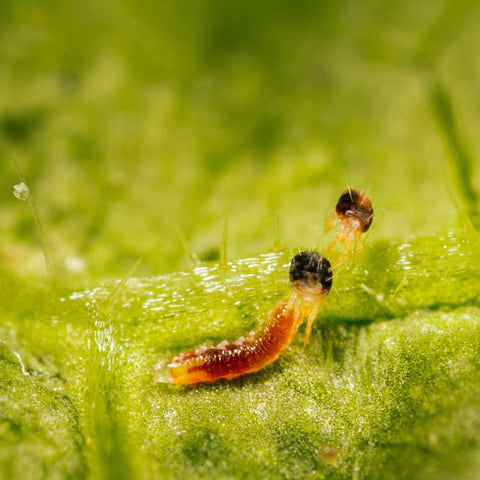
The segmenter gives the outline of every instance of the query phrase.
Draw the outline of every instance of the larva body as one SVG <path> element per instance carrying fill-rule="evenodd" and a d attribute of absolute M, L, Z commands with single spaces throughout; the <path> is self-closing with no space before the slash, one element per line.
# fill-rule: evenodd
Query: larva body
<path fill-rule="evenodd" d="M 215 345 L 205 345 L 190 351 L 184 352 L 157 364 L 152 368 L 155 381 L 185 385 L 189 384 L 214 382 L 221 379 L 228 380 L 249 373 L 255 372 L 276 360 L 291 341 L 303 319 L 307 317 L 306 341 L 308 341 L 311 325 L 316 316 L 322 300 L 329 292 L 332 282 L 332 274 L 329 262 L 316 252 L 302 252 L 294 257 L 290 269 L 290 278 L 293 288 L 269 313 L 260 326 L 245 336 L 233 341 L 223 341 Z"/>
<path fill-rule="evenodd" d="M 221 379 L 229 380 L 244 374 L 255 372 L 277 359 L 281 352 L 291 341 L 299 325 L 303 319 L 297 308 L 281 301 L 269 315 L 272 320 L 263 327 L 252 331 L 246 336 L 233 341 L 223 341 L 215 345 L 207 345 L 173 356 L 164 367 L 168 369 L 174 384 L 188 384 L 200 382 L 211 382 Z M 156 376 L 162 374 L 159 369 Z"/>
<path fill-rule="evenodd" d="M 336 217 L 332 222 L 328 222 L 328 216 L 327 214 L 325 230 L 328 231 L 338 223 L 340 224 L 336 237 L 323 253 L 327 254 L 339 241 L 345 244 L 344 250 L 334 264 L 334 267 L 341 263 L 346 257 L 358 254 L 362 248 L 361 235 L 368 231 L 372 223 L 374 214 L 371 201 L 365 193 L 349 188 L 340 197 L 336 205 L 335 211 Z"/>

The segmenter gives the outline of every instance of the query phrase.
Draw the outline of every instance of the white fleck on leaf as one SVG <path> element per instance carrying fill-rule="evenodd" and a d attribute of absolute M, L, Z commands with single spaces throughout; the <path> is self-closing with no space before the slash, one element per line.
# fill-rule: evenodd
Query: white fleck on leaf
<path fill-rule="evenodd" d="M 27 201 L 29 193 L 29 189 L 27 185 L 23 182 L 19 183 L 21 184 L 15 185 L 14 186 L 14 191 L 13 193 L 15 197 L 23 201 Z"/>

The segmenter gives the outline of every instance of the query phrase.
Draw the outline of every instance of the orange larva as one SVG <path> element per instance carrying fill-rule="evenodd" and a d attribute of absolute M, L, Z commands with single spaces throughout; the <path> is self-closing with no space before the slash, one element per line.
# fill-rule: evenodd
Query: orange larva
<path fill-rule="evenodd" d="M 204 345 L 193 350 L 181 353 L 165 361 L 161 361 L 152 368 L 155 381 L 185 385 L 204 382 L 214 382 L 221 379 L 230 380 L 236 377 L 257 371 L 276 360 L 291 341 L 303 319 L 307 316 L 307 327 L 304 343 L 308 342 L 312 324 L 324 298 L 329 293 L 332 283 L 332 271 L 329 261 L 317 252 L 305 251 L 294 256 L 291 262 L 289 276 L 293 288 L 279 301 L 257 328 L 234 341 L 225 340 L 215 345 Z"/>
<path fill-rule="evenodd" d="M 333 266 L 337 266 L 348 255 L 353 251 L 353 255 L 358 254 L 362 247 L 361 239 L 361 235 L 370 229 L 373 219 L 373 208 L 370 200 L 365 193 L 349 188 L 340 197 L 336 205 L 335 212 L 337 217 L 334 221 L 329 223 L 326 220 L 326 226 L 325 230 L 328 231 L 338 223 L 340 224 L 336 237 L 324 252 L 326 254 L 340 241 L 345 244 L 344 250 Z"/>

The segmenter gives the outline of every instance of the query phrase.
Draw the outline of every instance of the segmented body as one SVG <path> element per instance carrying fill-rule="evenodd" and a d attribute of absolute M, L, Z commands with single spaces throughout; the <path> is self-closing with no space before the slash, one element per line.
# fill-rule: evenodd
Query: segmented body
<path fill-rule="evenodd" d="M 229 380 L 245 374 L 255 372 L 274 361 L 291 341 L 304 317 L 304 313 L 297 307 L 281 300 L 270 314 L 271 320 L 263 327 L 253 330 L 246 336 L 233 341 L 223 341 L 215 345 L 207 345 L 182 353 L 171 358 L 168 362 L 168 366 L 173 383 L 180 384 L 188 384 L 200 382 L 211 382 L 221 379 Z"/>
<path fill-rule="evenodd" d="M 316 316 L 323 297 L 328 294 L 332 283 L 332 274 L 329 262 L 316 252 L 302 252 L 293 258 L 289 274 L 293 288 L 270 312 L 259 327 L 249 332 L 249 334 L 234 341 L 225 340 L 215 345 L 205 345 L 189 351 L 181 353 L 165 361 L 160 362 L 152 368 L 155 381 L 185 385 L 189 384 L 214 382 L 221 379 L 229 380 L 242 375 L 255 372 L 276 360 L 280 354 L 292 340 L 303 319 L 307 317 L 306 343 L 310 334 L 311 325 Z"/>

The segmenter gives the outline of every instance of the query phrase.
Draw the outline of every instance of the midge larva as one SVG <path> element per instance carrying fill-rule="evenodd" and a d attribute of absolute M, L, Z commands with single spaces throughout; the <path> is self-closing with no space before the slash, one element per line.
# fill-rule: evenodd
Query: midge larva
<path fill-rule="evenodd" d="M 366 194 L 352 188 L 348 188 L 340 197 L 335 207 L 336 218 L 330 222 L 328 221 L 329 215 L 327 214 L 325 225 L 325 231 L 327 232 L 333 228 L 337 223 L 341 223 L 336 237 L 323 253 L 326 254 L 340 241 L 345 244 L 344 250 L 332 267 L 336 267 L 339 264 L 353 251 L 353 255 L 358 254 L 362 248 L 361 235 L 369 229 L 373 220 L 373 210 L 371 202 Z"/>
<path fill-rule="evenodd" d="M 212 382 L 222 379 L 229 380 L 245 374 L 255 372 L 276 360 L 282 351 L 288 346 L 302 321 L 307 316 L 307 326 L 305 336 L 305 345 L 308 341 L 312 325 L 324 298 L 330 291 L 332 284 L 332 272 L 330 262 L 316 251 L 303 251 L 292 258 L 289 273 L 292 288 L 275 306 L 257 328 L 234 341 L 225 340 L 215 345 L 204 345 L 193 350 L 181 353 L 167 360 L 157 363 L 153 368 L 154 381 L 185 385 L 197 383 Z"/>

